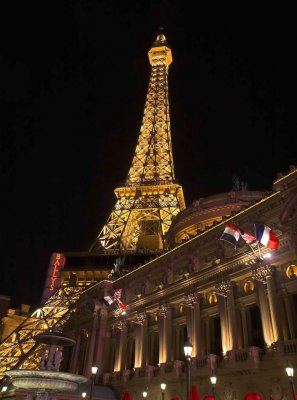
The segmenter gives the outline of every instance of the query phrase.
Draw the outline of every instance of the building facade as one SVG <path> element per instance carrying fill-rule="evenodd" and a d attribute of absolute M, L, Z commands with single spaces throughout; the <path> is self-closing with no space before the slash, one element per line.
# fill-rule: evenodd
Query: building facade
<path fill-rule="evenodd" d="M 264 399 L 283 400 L 292 396 L 288 378 L 285 373 L 286 362 L 296 365 L 297 359 L 297 169 L 293 165 L 286 174 L 281 174 L 273 184 L 270 192 L 248 191 L 245 184 L 237 184 L 230 192 L 197 200 L 191 207 L 185 208 L 182 187 L 175 181 L 171 143 L 167 77 L 173 54 L 162 32 L 157 38 L 149 52 L 151 73 L 142 126 L 137 146 L 125 185 L 115 190 L 116 202 L 106 223 L 89 251 L 81 253 L 54 253 L 48 274 L 43 304 L 13 333 L 0 345 L 1 373 L 4 377 L 6 369 L 21 368 L 38 368 L 41 348 L 34 344 L 32 336 L 45 330 L 58 327 L 76 340 L 75 346 L 64 350 L 61 370 L 84 375 L 91 379 L 91 366 L 98 366 L 95 384 L 114 387 L 120 398 L 126 389 L 130 391 L 133 400 L 141 399 L 143 390 L 147 390 L 149 399 L 161 397 L 160 382 L 167 383 L 165 398 L 185 399 L 186 383 L 184 344 L 188 337 L 193 345 L 191 364 L 191 383 L 197 387 L 200 398 L 213 394 L 209 376 L 215 372 L 218 379 L 214 394 L 218 399 L 231 400 L 243 399 L 248 393 L 256 393 Z M 266 246 L 254 244 L 249 245 L 241 238 L 235 248 L 220 239 L 228 222 L 252 233 L 256 222 L 270 227 L 279 240 L 279 247 L 271 252 Z M 121 301 L 127 306 L 126 315 L 115 304 L 107 305 L 101 299 L 121 289 Z"/>
<path fill-rule="evenodd" d="M 239 399 L 250 393 L 257 393 L 263 398 L 271 398 L 278 400 L 291 397 L 291 391 L 285 369 L 288 362 L 296 366 L 297 356 L 297 302 L 296 227 L 297 169 L 291 166 L 291 171 L 274 182 L 272 193 L 266 193 L 231 216 L 224 216 L 221 222 L 216 221 L 192 238 L 115 280 L 105 280 L 92 287 L 81 297 L 77 311 L 64 328 L 76 338 L 76 346 L 64 367 L 71 371 L 88 375 L 93 363 L 99 367 L 99 381 L 106 385 L 113 385 L 121 394 L 127 387 L 136 398 L 148 387 L 149 398 L 160 396 L 160 383 L 164 380 L 167 384 L 167 396 L 184 398 L 186 378 L 183 346 L 188 336 L 193 344 L 191 368 L 192 383 L 196 385 L 200 396 L 211 395 L 210 375 L 214 369 L 218 379 L 216 390 L 219 399 Z M 229 221 L 251 232 L 254 221 L 261 221 L 270 226 L 279 238 L 279 249 L 272 251 L 262 245 L 260 256 L 256 247 L 253 252 L 241 238 L 236 249 L 229 244 L 219 240 L 226 225 Z M 108 292 L 119 288 L 123 289 L 123 298 L 128 308 L 127 315 L 122 317 L 116 309 L 111 311 L 105 305 L 94 309 L 94 304 Z M 251 194 L 239 192 L 237 196 L 251 197 Z M 180 229 L 184 232 L 186 225 L 185 220 Z"/>

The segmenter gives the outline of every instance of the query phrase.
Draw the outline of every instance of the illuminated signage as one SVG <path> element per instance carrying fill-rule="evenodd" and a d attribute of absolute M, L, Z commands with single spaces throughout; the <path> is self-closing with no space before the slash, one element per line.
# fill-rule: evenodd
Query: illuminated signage
<path fill-rule="evenodd" d="M 52 292 L 56 289 L 55 284 L 56 280 L 60 277 L 59 270 L 60 270 L 59 267 L 63 268 L 65 263 L 65 258 L 62 254 L 58 253 L 54 253 L 53 255 L 52 258 L 55 257 L 53 264 L 53 270 L 52 274 L 50 278 L 50 283 L 49 290 Z"/>
<path fill-rule="evenodd" d="M 60 273 L 61 269 L 63 269 L 65 264 L 65 260 L 66 260 L 64 255 L 60 253 L 53 253 L 50 260 L 48 272 L 46 282 L 43 293 L 42 298 L 42 302 L 46 301 L 60 286 L 61 281 L 61 277 Z"/>

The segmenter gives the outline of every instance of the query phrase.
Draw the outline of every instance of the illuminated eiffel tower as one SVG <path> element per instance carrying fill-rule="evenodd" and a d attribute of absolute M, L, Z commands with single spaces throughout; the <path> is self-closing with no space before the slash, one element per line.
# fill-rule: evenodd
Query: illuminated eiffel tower
<path fill-rule="evenodd" d="M 182 187 L 175 183 L 175 178 L 172 151 L 168 94 L 168 70 L 172 60 L 171 50 L 162 31 L 158 36 L 148 54 L 151 67 L 151 71 L 143 118 L 138 141 L 131 166 L 124 186 L 115 189 L 117 200 L 107 221 L 90 250 L 92 252 L 103 249 L 124 250 L 148 249 L 153 250 L 165 248 L 165 235 L 171 224 L 173 217 L 185 208 L 185 204 Z"/>
<path fill-rule="evenodd" d="M 152 68 L 141 129 L 131 167 L 124 187 L 120 187 L 115 190 L 117 201 L 106 223 L 86 257 L 86 253 L 66 254 L 66 265 L 57 261 L 61 259 L 61 254 L 55 253 L 54 261 L 50 265 L 48 281 L 45 288 L 47 295 L 41 305 L 18 327 L 0 345 L 0 381 L 4 376 L 6 371 L 14 368 L 25 369 L 38 369 L 41 361 L 41 345 L 34 342 L 34 337 L 39 333 L 55 328 L 61 329 L 75 311 L 80 296 L 98 281 L 106 278 L 112 267 L 107 263 L 116 260 L 101 250 L 109 249 L 119 253 L 129 250 L 136 250 L 141 248 L 154 251 L 165 248 L 165 235 L 171 225 L 172 217 L 185 208 L 182 187 L 175 182 L 170 129 L 168 94 L 168 68 L 172 61 L 172 54 L 164 35 L 160 33 L 148 54 Z M 76 274 L 83 274 L 83 281 L 74 284 L 70 282 L 70 276 L 72 272 Z M 90 253 L 96 254 L 103 258 L 89 265 Z M 140 260 L 135 253 L 136 259 L 127 261 L 129 266 L 134 265 Z M 59 289 L 60 271 L 65 273 Z M 72 265 L 74 259 L 80 262 Z"/>

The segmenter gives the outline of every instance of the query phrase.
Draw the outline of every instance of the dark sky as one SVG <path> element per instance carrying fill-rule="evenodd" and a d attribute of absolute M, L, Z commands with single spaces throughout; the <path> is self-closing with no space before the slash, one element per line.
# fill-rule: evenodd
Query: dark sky
<path fill-rule="evenodd" d="M 184 1 L 65 1 L 55 2 L 3 2 L 1 7 L 2 29 L 0 47 L 1 89 L 1 270 L 0 293 L 12 296 L 12 305 L 39 302 L 50 256 L 55 251 L 86 251 L 105 222 L 115 200 L 113 190 L 125 180 L 133 154 L 140 126 L 150 70 L 147 53 L 161 25 L 171 45 L 174 60 L 169 73 L 169 89 L 174 159 L 177 179 L 183 185 L 187 206 L 200 197 L 231 190 L 232 176 L 237 175 L 252 190 L 270 190 L 278 171 L 287 172 L 290 164 L 297 164 L 296 127 L 297 68 L 296 53 L 297 33 L 293 10 L 283 8 L 259 10 L 248 3 L 241 9 L 222 6 L 219 10 L 213 3 L 207 11 L 197 2 L 195 11 Z"/>

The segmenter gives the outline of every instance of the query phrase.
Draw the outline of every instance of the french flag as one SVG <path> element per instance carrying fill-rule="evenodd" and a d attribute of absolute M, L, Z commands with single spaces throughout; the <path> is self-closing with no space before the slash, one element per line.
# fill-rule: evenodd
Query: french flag
<path fill-rule="evenodd" d="M 220 239 L 225 241 L 236 247 L 237 244 L 239 240 L 241 233 L 241 232 L 240 228 L 236 226 L 229 223 L 228 223 Z"/>
<path fill-rule="evenodd" d="M 255 224 L 255 227 L 256 237 L 259 242 L 265 246 L 271 249 L 277 249 L 279 245 L 279 241 L 278 239 L 268 226 L 261 224 Z"/>

